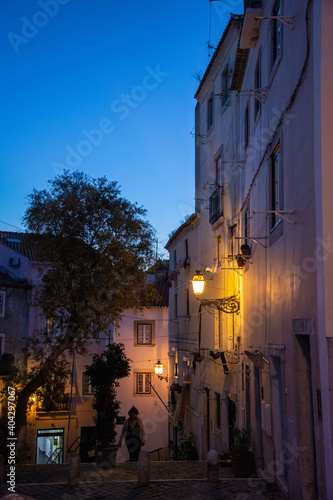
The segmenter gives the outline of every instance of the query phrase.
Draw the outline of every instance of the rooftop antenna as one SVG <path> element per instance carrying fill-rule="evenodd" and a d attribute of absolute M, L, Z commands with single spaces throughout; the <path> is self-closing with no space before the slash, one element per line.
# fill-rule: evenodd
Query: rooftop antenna
<path fill-rule="evenodd" d="M 209 22 L 209 39 L 207 43 L 208 51 L 208 56 L 209 58 L 211 54 L 211 50 L 215 50 L 216 47 L 215 46 L 211 44 L 211 24 L 212 14 L 211 3 L 214 1 L 220 1 L 218 0 L 209 0 L 210 5 Z"/>

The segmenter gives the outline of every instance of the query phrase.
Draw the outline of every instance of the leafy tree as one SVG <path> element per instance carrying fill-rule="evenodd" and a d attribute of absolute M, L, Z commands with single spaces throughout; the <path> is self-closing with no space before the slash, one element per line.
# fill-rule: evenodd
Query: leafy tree
<path fill-rule="evenodd" d="M 92 364 L 86 367 L 86 374 L 89 376 L 91 384 L 94 390 L 94 397 L 92 405 L 96 412 L 94 419 L 96 426 L 96 433 L 97 443 L 106 447 L 114 442 L 116 435 L 115 426 L 120 407 L 120 403 L 116 398 L 116 389 L 119 385 L 118 380 L 128 376 L 130 372 L 130 361 L 125 354 L 124 345 L 120 343 L 108 344 L 105 351 L 100 355 L 94 354 Z"/>
<path fill-rule="evenodd" d="M 108 329 L 111 323 L 117 324 L 121 312 L 129 308 L 138 310 L 143 302 L 149 306 L 149 299 L 154 299 L 154 287 L 146 285 L 145 270 L 152 263 L 154 232 L 146 218 L 146 211 L 141 207 L 121 197 L 117 183 L 103 178 L 91 178 L 81 172 L 65 172 L 49 182 L 49 188 L 41 191 L 35 190 L 28 197 L 29 203 L 23 221 L 39 254 L 39 261 L 50 263 L 41 269 L 41 285 L 35 299 L 45 315 L 53 325 L 53 331 L 47 330 L 38 333 L 34 339 L 33 352 L 39 351 L 39 369 L 18 395 L 16 421 L 17 435 L 25 422 L 28 399 L 38 388 L 44 385 L 47 377 L 61 354 L 66 352 L 83 354 L 86 350 L 87 340 Z"/>
<path fill-rule="evenodd" d="M 183 224 L 189 219 L 191 215 L 189 214 L 187 214 L 180 220 L 179 225 L 176 229 L 172 230 L 168 235 L 169 240 L 177 230 L 179 226 L 180 227 Z"/>

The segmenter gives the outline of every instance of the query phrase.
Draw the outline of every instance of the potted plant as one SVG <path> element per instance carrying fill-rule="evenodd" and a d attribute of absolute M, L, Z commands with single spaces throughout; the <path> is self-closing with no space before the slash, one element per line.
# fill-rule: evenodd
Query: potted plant
<path fill-rule="evenodd" d="M 94 419 L 96 426 L 96 441 L 95 452 L 96 464 L 106 468 L 114 467 L 116 462 L 116 457 L 118 446 L 115 444 L 116 432 L 115 428 L 120 406 L 120 402 L 116 398 L 116 389 L 119 385 L 118 380 L 128 376 L 130 372 L 130 361 L 127 357 L 124 349 L 124 345 L 119 343 L 114 343 L 108 345 L 104 352 L 100 355 L 96 354 L 93 357 L 92 364 L 86 367 L 86 373 L 90 380 L 94 393 L 94 398 L 92 403 L 92 407 L 96 412 Z"/>
<path fill-rule="evenodd" d="M 230 448 L 231 461 L 232 465 L 232 470 L 236 477 L 249 477 L 253 473 L 255 468 L 254 455 L 250 447 L 250 437 L 251 431 L 247 430 L 243 428 L 242 429 L 235 427 L 233 430 L 233 443 Z"/>

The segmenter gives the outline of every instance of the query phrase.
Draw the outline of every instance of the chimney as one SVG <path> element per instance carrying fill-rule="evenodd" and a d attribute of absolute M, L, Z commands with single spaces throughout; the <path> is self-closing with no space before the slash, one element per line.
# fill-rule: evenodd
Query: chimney
<path fill-rule="evenodd" d="M 262 8 L 262 0 L 244 0 L 244 13 L 245 13 L 247 8 Z"/>

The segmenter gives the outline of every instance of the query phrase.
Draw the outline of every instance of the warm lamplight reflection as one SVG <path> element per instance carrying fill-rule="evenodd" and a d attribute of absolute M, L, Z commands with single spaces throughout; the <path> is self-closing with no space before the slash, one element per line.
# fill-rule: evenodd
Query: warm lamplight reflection
<path fill-rule="evenodd" d="M 159 359 L 158 361 L 154 366 L 155 374 L 158 375 L 162 375 L 163 371 L 164 368 L 163 363 L 159 362 L 161 361 Z"/>
<path fill-rule="evenodd" d="M 200 272 L 196 272 L 191 281 L 193 289 L 194 294 L 198 297 L 200 297 L 203 293 L 205 288 L 206 282 L 206 281 L 202 273 Z"/>

